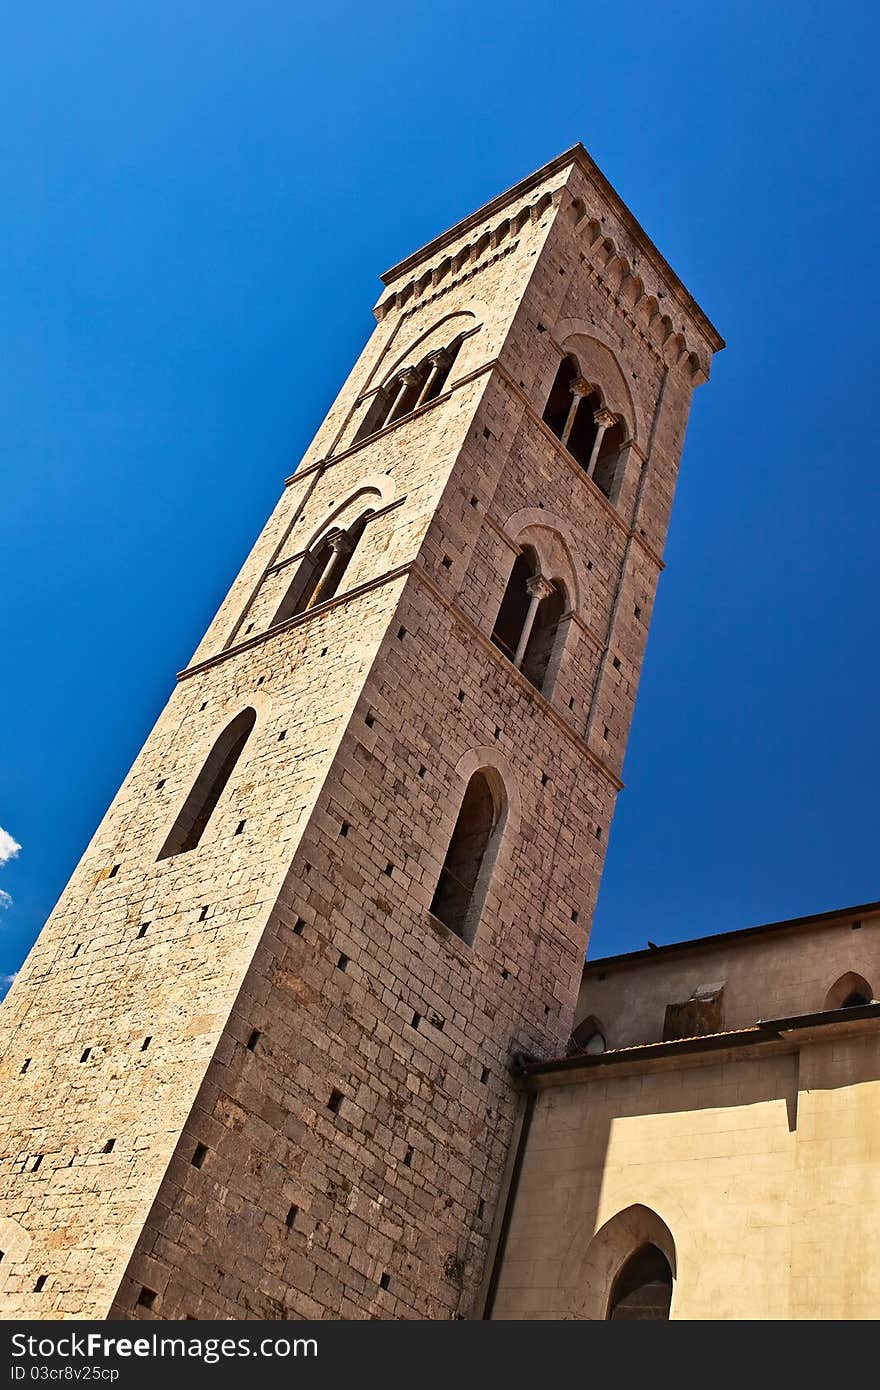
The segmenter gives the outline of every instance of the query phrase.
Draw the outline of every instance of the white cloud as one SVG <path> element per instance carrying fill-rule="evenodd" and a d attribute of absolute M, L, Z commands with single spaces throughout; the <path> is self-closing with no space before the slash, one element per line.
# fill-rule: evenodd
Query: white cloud
<path fill-rule="evenodd" d="M 17 856 L 21 847 L 7 831 L 0 827 L 0 867 Z"/>
<path fill-rule="evenodd" d="M 0 889 L 0 910 L 8 909 L 12 904 L 13 900 L 10 894 Z"/>
<path fill-rule="evenodd" d="M 9 986 L 15 979 L 18 972 L 14 972 L 10 974 L 0 974 L 0 986 Z"/>

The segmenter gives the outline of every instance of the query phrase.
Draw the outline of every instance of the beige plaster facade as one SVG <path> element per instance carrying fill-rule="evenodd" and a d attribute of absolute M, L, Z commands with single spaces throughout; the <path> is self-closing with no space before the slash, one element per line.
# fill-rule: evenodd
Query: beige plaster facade
<path fill-rule="evenodd" d="M 874 1319 L 880 1309 L 880 1258 L 872 1237 L 880 1218 L 880 1006 L 872 1002 L 844 1004 L 848 998 L 872 1001 L 880 957 L 880 905 L 874 904 L 592 963 L 585 970 L 578 1013 L 607 1030 L 607 1051 L 528 1066 L 525 1081 L 532 1108 L 493 1305 L 494 1318 L 606 1318 L 617 1272 L 645 1242 L 662 1250 L 673 1274 L 672 1319 Z M 666 1010 L 702 991 L 721 991 L 723 1016 L 718 1031 L 662 1041 L 670 1026 Z"/>

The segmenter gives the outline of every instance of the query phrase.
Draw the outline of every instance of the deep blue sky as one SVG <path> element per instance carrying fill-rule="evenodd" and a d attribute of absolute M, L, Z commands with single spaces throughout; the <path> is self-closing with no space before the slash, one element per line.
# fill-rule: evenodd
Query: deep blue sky
<path fill-rule="evenodd" d="M 877 10 L 869 4 L 618 0 L 614 6 L 340 3 L 96 0 L 77 6 L 29 0 L 5 10 L 0 61 L 3 167 L 0 581 L 4 598 L 0 823 L 23 848 L 0 872 L 12 904 L 0 917 L 0 974 L 13 972 L 30 945 L 249 546 L 369 331 L 379 271 L 580 138 L 729 341 L 695 404 L 591 952 L 605 953 L 878 898 L 877 494 L 872 398 L 876 375 L 874 226 L 877 213 Z"/>

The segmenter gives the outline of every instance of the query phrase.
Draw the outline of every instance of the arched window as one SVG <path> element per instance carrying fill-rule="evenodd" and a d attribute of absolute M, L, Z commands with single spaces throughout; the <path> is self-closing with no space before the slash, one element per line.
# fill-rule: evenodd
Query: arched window
<path fill-rule="evenodd" d="M 827 994 L 824 1005 L 825 1010 L 847 1009 L 864 1006 L 873 1002 L 873 994 L 872 987 L 865 978 L 853 972 L 848 972 L 837 980 Z"/>
<path fill-rule="evenodd" d="M 159 861 L 191 850 L 197 846 L 224 789 L 239 759 L 256 720 L 255 709 L 248 707 L 237 715 L 217 739 L 170 831 L 158 856 Z"/>
<path fill-rule="evenodd" d="M 645 1244 L 635 1251 L 621 1268 L 613 1284 L 607 1312 L 607 1320 L 668 1320 L 673 1286 L 672 1270 L 666 1257 L 654 1244 Z"/>
<path fill-rule="evenodd" d="M 470 944 L 474 939 L 503 827 L 505 800 L 500 778 L 490 769 L 481 769 L 473 774 L 468 783 L 431 905 L 430 912 L 457 935 Z"/>
<path fill-rule="evenodd" d="M 578 361 L 572 356 L 567 356 L 560 364 L 544 410 L 543 420 L 606 496 L 611 497 L 620 453 L 624 440 L 623 423 L 604 406 L 601 393 L 581 376 Z"/>
<path fill-rule="evenodd" d="M 378 390 L 355 436 L 356 443 L 412 413 L 417 408 L 437 398 L 442 392 L 463 340 L 462 334 L 446 347 L 430 351 L 415 365 L 404 367 L 388 382 Z"/>
<path fill-rule="evenodd" d="M 361 515 L 347 530 L 336 530 L 323 537 L 317 545 L 304 556 L 290 585 L 272 620 L 271 627 L 331 599 L 337 592 L 357 546 L 373 513 L 370 509 Z"/>
<path fill-rule="evenodd" d="M 572 1042 L 576 1051 L 590 1055 L 598 1055 L 605 1052 L 607 1045 L 605 1036 L 602 1028 L 594 1016 L 590 1016 L 582 1021 L 574 1030 L 572 1037 Z"/>
<path fill-rule="evenodd" d="M 491 639 L 523 672 L 534 686 L 542 689 L 565 605 L 564 589 L 558 581 L 551 581 L 540 575 L 538 558 L 530 547 L 524 547 L 515 560 L 496 619 Z"/>

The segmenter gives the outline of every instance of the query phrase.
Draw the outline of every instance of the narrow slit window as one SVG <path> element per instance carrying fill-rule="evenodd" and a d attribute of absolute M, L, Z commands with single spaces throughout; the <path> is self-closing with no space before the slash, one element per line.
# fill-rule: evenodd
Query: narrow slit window
<path fill-rule="evenodd" d="M 470 944 L 475 936 L 503 826 L 505 802 L 500 778 L 489 768 L 474 773 L 468 784 L 444 861 L 430 910 L 435 917 L 457 935 Z"/>
<path fill-rule="evenodd" d="M 162 860 L 191 850 L 197 846 L 242 753 L 256 721 L 256 711 L 249 706 L 239 714 L 218 737 L 208 757 L 174 823 L 157 858 Z"/>

